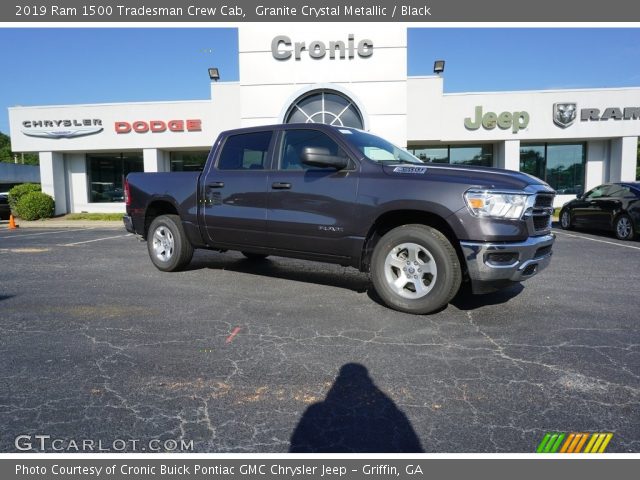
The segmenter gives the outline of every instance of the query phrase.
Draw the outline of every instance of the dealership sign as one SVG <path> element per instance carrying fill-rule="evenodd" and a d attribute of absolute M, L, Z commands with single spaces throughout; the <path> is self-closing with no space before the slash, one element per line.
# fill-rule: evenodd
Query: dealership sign
<path fill-rule="evenodd" d="M 524 111 L 519 111 L 509 112 L 505 111 L 501 113 L 489 112 L 483 113 L 483 106 L 476 106 L 474 118 L 468 117 L 464 119 L 464 126 L 469 130 L 478 130 L 481 126 L 487 130 L 493 130 L 496 126 L 503 130 L 511 129 L 513 133 L 517 133 L 518 131 L 526 128 L 529 124 L 530 116 L 528 112 Z"/>
<path fill-rule="evenodd" d="M 584 108 L 580 110 L 580 122 L 594 121 L 623 120 L 636 120 L 640 119 L 640 107 L 608 107 L 603 110 L 596 108 Z M 567 102 L 565 103 L 555 103 L 553 106 L 553 120 L 556 125 L 565 128 L 573 124 L 577 117 L 578 109 L 577 103 L 573 102 Z"/>
<path fill-rule="evenodd" d="M 131 122 L 125 121 L 116 121 L 114 126 L 116 134 L 127 134 L 133 132 L 142 134 L 150 132 L 152 133 L 173 132 L 197 132 L 202 131 L 202 123 L 201 119 L 187 119 L 185 120 L 171 120 L 167 121 L 159 120 L 153 120 L 147 121 L 143 120 L 139 120 Z"/>
<path fill-rule="evenodd" d="M 25 135 L 35 137 L 55 139 L 80 137 L 99 133 L 103 131 L 102 123 L 102 119 L 59 119 L 55 120 L 31 120 L 23 121 L 21 132 Z"/>
<path fill-rule="evenodd" d="M 329 59 L 353 59 L 356 55 L 363 58 L 372 56 L 374 47 L 372 39 L 362 39 L 356 43 L 355 38 L 353 34 L 349 34 L 346 42 L 342 40 L 326 42 L 315 40 L 308 42 L 293 42 L 289 36 L 281 35 L 274 37 L 271 43 L 271 52 L 273 57 L 278 60 L 288 60 L 293 56 L 295 60 L 300 60 L 304 51 L 311 59 L 321 59 L 328 55 Z"/>

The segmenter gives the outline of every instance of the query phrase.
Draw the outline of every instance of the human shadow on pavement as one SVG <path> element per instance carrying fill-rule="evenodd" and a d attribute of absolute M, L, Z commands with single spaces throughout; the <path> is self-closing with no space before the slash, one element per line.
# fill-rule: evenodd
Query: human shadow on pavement
<path fill-rule="evenodd" d="M 291 438 L 289 451 L 298 453 L 327 452 L 334 453 L 338 452 L 353 453 L 357 452 L 382 453 L 407 453 L 424 452 L 420 441 L 405 414 L 396 406 L 394 402 L 375 385 L 364 366 L 356 363 L 348 363 L 341 367 L 339 374 L 324 400 L 310 406 L 304 413 Z"/>

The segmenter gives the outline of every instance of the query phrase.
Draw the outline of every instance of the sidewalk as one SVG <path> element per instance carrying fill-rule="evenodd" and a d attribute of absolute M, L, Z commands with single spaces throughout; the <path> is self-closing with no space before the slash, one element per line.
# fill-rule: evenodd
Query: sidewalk
<path fill-rule="evenodd" d="M 54 229 L 75 228 L 102 228 L 115 229 L 120 228 L 124 231 L 124 226 L 122 220 L 115 221 L 93 220 L 70 220 L 63 217 L 56 218 L 32 221 L 28 221 L 17 219 L 16 222 L 20 229 L 25 228 L 50 228 Z M 7 230 L 9 221 L 0 221 L 0 230 Z"/>

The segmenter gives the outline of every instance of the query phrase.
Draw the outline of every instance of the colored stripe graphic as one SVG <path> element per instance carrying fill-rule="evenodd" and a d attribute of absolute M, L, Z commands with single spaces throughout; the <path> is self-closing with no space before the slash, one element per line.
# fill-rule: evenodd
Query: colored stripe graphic
<path fill-rule="evenodd" d="M 598 453 L 604 453 L 605 450 L 611 440 L 613 436 L 613 434 L 611 433 L 607 433 L 605 438 L 601 445 L 599 450 Z"/>
<path fill-rule="evenodd" d="M 538 446 L 536 452 L 539 453 L 544 453 L 544 451 L 545 447 L 549 440 L 552 434 L 548 433 L 543 437 L 543 439 L 539 445 Z"/>
<path fill-rule="evenodd" d="M 596 433 L 592 434 L 585 448 L 583 453 L 590 453 L 591 451 L 592 446 L 594 445 L 599 436 L 599 434 L 594 434 Z"/>
<path fill-rule="evenodd" d="M 574 433 L 570 433 L 562 447 L 559 453 L 567 453 L 567 451 L 569 447 L 574 441 L 576 434 Z"/>
<path fill-rule="evenodd" d="M 572 453 L 580 453 L 583 446 L 587 440 L 589 436 L 589 434 L 587 433 L 582 433 L 581 436 L 580 440 Z"/>
<path fill-rule="evenodd" d="M 538 453 L 604 453 L 614 434 L 606 432 L 586 433 L 571 432 L 573 433 L 553 432 L 547 432 L 535 451 Z M 586 447 L 583 449 L 586 442 Z"/>

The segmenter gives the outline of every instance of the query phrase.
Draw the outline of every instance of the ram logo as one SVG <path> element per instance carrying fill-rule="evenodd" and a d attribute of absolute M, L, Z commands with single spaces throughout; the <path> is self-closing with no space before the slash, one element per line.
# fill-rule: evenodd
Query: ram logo
<path fill-rule="evenodd" d="M 577 103 L 555 103 L 553 106 L 553 120 L 555 124 L 563 128 L 565 128 L 573 124 L 577 116 Z"/>

